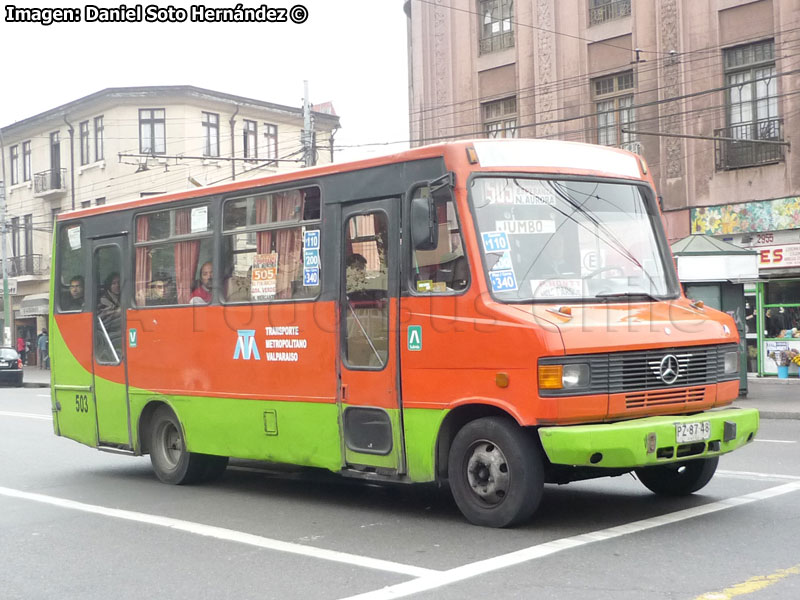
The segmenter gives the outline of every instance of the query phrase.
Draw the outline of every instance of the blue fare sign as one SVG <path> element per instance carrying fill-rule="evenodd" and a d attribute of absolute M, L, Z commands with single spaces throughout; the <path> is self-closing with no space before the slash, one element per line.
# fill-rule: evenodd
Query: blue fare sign
<path fill-rule="evenodd" d="M 316 268 L 320 267 L 320 257 L 318 249 L 306 249 L 304 252 L 304 268 Z"/>
<path fill-rule="evenodd" d="M 504 292 L 517 290 L 517 284 L 514 271 L 510 269 L 489 272 L 492 289 L 495 292 Z"/>
<path fill-rule="evenodd" d="M 312 249 L 320 249 L 320 230 L 313 230 L 311 231 L 305 231 L 303 240 L 304 242 L 304 250 L 306 251 Z"/>
<path fill-rule="evenodd" d="M 304 273 L 304 286 L 315 286 L 319 285 L 319 268 L 304 268 L 303 275 Z"/>
<path fill-rule="evenodd" d="M 510 246 L 508 236 L 506 232 L 496 232 L 486 232 L 482 233 L 482 238 L 484 251 L 488 253 L 501 252 L 505 252 L 510 250 Z"/>

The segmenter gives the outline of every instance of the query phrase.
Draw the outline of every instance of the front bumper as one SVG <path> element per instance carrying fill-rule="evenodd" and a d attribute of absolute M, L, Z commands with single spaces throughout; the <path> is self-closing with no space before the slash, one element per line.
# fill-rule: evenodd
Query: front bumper
<path fill-rule="evenodd" d="M 689 416 L 656 416 L 612 423 L 585 425 L 544 427 L 538 429 L 542 446 L 552 464 L 609 468 L 634 468 L 681 461 L 689 459 L 716 456 L 732 451 L 752 441 L 759 427 L 759 412 L 755 409 L 727 409 L 703 412 Z M 708 440 L 678 445 L 676 439 L 676 424 L 705 422 L 710 422 L 711 434 Z"/>

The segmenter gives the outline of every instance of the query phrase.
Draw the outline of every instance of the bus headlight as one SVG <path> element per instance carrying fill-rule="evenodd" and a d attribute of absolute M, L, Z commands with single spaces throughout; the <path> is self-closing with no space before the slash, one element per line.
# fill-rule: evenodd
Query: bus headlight
<path fill-rule="evenodd" d="M 539 388 L 551 390 L 568 389 L 587 387 L 591 379 L 589 365 L 584 363 L 572 363 L 563 365 L 540 365 L 538 371 L 538 378 Z"/>
<path fill-rule="evenodd" d="M 738 350 L 734 351 L 725 352 L 724 357 L 724 374 L 733 374 L 739 372 L 739 354 Z"/>
<path fill-rule="evenodd" d="M 569 364 L 564 365 L 562 379 L 563 387 L 566 388 L 587 387 L 590 381 L 590 369 L 588 364 Z"/>

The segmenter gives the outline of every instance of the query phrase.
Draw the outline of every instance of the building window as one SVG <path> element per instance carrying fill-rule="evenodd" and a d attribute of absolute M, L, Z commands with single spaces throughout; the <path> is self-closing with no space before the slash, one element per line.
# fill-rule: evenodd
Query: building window
<path fill-rule="evenodd" d="M 11 221 L 12 241 L 12 257 L 20 257 L 20 217 L 12 217 Z"/>
<path fill-rule="evenodd" d="M 25 141 L 22 145 L 23 159 L 22 163 L 23 171 L 23 181 L 31 181 L 31 141 Z"/>
<path fill-rule="evenodd" d="M 204 156 L 219 157 L 219 115 L 214 113 L 203 112 L 203 126 L 205 142 L 204 152 Z"/>
<path fill-rule="evenodd" d="M 12 186 L 19 183 L 19 145 L 14 145 L 9 148 L 10 156 L 10 182 Z"/>
<path fill-rule="evenodd" d="M 50 222 L 53 226 L 55 229 L 55 223 L 57 215 L 61 213 L 61 208 L 59 207 L 54 207 L 52 208 L 51 209 L 51 213 Z"/>
<path fill-rule="evenodd" d="M 634 81 L 632 70 L 626 72 L 593 80 L 593 94 L 597 119 L 596 141 L 599 145 L 618 146 L 631 151 L 641 152 L 634 132 L 635 126 L 635 111 L 633 99 Z"/>
<path fill-rule="evenodd" d="M 480 0 L 479 10 L 480 28 L 480 54 L 485 54 L 513 47 L 514 43 L 513 18 L 513 0 Z"/>
<path fill-rule="evenodd" d="M 595 25 L 629 16 L 631 13 L 631 0 L 589 0 L 589 26 Z"/>
<path fill-rule="evenodd" d="M 96 206 L 101 206 L 106 204 L 106 198 L 104 197 L 98 197 L 100 198 L 96 198 L 95 203 Z"/>
<path fill-rule="evenodd" d="M 91 201 L 89 200 L 85 200 L 87 201 L 81 201 L 80 205 L 82 209 L 90 208 L 91 206 Z"/>
<path fill-rule="evenodd" d="M 244 130 L 243 134 L 244 146 L 243 144 L 244 151 L 243 153 L 245 158 L 254 159 L 258 157 L 257 146 L 257 123 L 254 121 L 244 120 Z"/>
<path fill-rule="evenodd" d="M 264 136 L 265 138 L 265 142 L 266 158 L 278 158 L 278 129 L 277 125 L 269 124 L 264 124 L 265 130 Z"/>
<path fill-rule="evenodd" d="M 80 137 L 80 161 L 81 165 L 86 165 L 90 162 L 89 149 L 90 145 L 89 136 L 89 120 L 81 122 L 79 125 Z"/>
<path fill-rule="evenodd" d="M 94 117 L 95 145 L 95 160 L 99 161 L 104 159 L 104 125 L 103 116 Z"/>
<path fill-rule="evenodd" d="M 145 154 L 163 154 L 166 152 L 165 129 L 165 109 L 139 109 L 139 115 L 140 137 L 140 153 Z"/>
<path fill-rule="evenodd" d="M 783 160 L 783 145 L 752 142 L 747 140 L 782 141 L 782 119 L 778 119 L 777 82 L 773 39 L 723 50 L 726 89 L 726 128 L 715 130 L 716 137 L 733 138 L 740 141 L 721 140 L 716 142 L 717 169 L 738 168 L 776 162 Z"/>
<path fill-rule="evenodd" d="M 518 137 L 517 121 L 517 102 L 515 97 L 504 99 L 486 103 L 482 105 L 484 131 L 488 138 L 514 138 Z"/>

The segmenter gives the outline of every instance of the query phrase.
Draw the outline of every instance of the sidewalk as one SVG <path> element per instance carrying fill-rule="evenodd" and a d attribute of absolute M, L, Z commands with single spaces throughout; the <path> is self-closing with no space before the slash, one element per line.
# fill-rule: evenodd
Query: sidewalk
<path fill-rule="evenodd" d="M 759 409 L 762 419 L 800 419 L 800 377 L 791 377 L 787 379 L 778 379 L 774 377 L 757 377 L 750 375 L 748 379 L 748 394 L 746 398 L 739 398 L 734 402 L 734 406 Z M 50 371 L 40 369 L 34 366 L 24 367 L 24 387 L 50 387 Z"/>
<path fill-rule="evenodd" d="M 759 377 L 748 375 L 748 393 L 746 398 L 739 398 L 734 402 L 734 406 L 759 409 L 761 419 L 800 419 L 800 377 L 795 376 L 787 379 L 779 379 L 775 377 Z"/>

